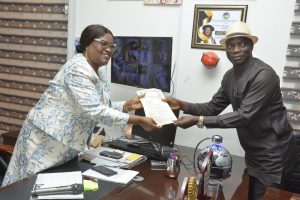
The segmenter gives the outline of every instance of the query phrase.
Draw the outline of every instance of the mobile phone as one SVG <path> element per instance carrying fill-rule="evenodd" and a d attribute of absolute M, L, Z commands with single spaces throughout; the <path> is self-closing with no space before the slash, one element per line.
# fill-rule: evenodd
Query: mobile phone
<path fill-rule="evenodd" d="M 117 152 L 104 150 L 105 151 L 101 151 L 99 154 L 99 155 L 108 157 L 116 159 L 119 159 L 123 157 L 123 154 Z"/>
<path fill-rule="evenodd" d="M 92 166 L 91 170 L 92 169 L 102 174 L 107 176 L 111 176 L 117 174 L 117 172 L 101 165 L 97 165 L 99 166 Z"/>

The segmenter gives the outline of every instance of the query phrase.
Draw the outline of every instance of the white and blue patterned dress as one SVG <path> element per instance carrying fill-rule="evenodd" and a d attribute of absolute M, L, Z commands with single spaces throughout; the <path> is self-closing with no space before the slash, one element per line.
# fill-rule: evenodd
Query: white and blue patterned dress
<path fill-rule="evenodd" d="M 8 168 L 2 184 L 4 186 L 39 172 L 48 168 L 65 162 L 75 157 L 80 151 L 84 150 L 88 138 L 94 129 L 95 125 L 99 123 L 105 125 L 118 127 L 124 130 L 130 115 L 122 112 L 124 102 L 111 102 L 109 98 L 110 88 L 106 76 L 105 67 L 99 69 L 98 75 L 90 65 L 82 54 L 77 54 L 64 65 L 59 71 L 53 80 L 49 82 L 49 86 L 33 109 L 29 112 L 21 130 Z"/>

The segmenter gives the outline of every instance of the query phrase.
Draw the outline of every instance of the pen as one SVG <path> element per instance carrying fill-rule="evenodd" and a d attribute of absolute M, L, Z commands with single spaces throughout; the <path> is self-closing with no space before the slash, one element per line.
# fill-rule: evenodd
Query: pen
<path fill-rule="evenodd" d="M 169 156 L 169 159 L 174 160 L 174 155 L 172 151 Z"/>
<path fill-rule="evenodd" d="M 159 150 L 156 145 L 152 142 L 151 143 L 158 152 Z"/>

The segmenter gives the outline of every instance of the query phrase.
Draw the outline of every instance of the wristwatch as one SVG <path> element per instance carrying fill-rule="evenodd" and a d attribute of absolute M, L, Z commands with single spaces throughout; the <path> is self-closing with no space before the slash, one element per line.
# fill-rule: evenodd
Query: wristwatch
<path fill-rule="evenodd" d="M 197 125 L 198 128 L 203 128 L 204 126 L 204 116 L 200 115 L 202 116 L 199 116 L 199 119 Z"/>

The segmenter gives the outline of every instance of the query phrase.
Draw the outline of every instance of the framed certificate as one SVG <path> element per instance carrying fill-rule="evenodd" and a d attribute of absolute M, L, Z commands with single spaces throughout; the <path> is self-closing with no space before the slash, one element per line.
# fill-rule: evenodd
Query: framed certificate
<path fill-rule="evenodd" d="M 220 40 L 225 37 L 228 26 L 234 22 L 238 21 L 242 21 L 246 22 L 247 9 L 248 5 L 214 5 L 196 4 L 194 11 L 194 17 L 193 26 L 191 48 L 210 49 L 220 49 L 224 50 L 225 48 L 220 45 Z"/>

